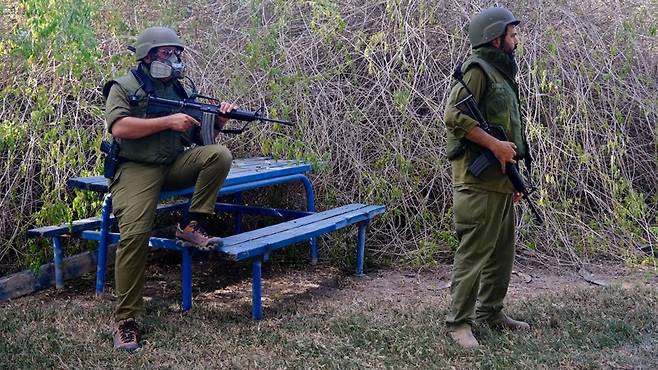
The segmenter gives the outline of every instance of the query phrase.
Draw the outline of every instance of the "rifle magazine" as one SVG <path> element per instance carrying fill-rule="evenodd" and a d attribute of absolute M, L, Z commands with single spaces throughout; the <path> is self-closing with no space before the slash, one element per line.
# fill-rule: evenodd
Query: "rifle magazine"
<path fill-rule="evenodd" d="M 215 143 L 214 127 L 216 118 L 215 113 L 203 112 L 201 123 L 201 137 L 203 145 L 210 145 Z"/>
<path fill-rule="evenodd" d="M 485 169 L 486 170 L 490 166 L 496 164 L 498 162 L 494 155 L 489 151 L 485 150 L 479 156 L 472 160 L 468 167 L 468 171 L 475 177 L 479 177 Z"/>

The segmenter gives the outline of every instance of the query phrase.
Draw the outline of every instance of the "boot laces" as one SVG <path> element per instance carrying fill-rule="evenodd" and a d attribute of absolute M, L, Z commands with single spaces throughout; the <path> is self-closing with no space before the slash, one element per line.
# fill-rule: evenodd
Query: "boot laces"
<path fill-rule="evenodd" d="M 194 232 L 196 232 L 200 234 L 204 237 L 209 238 L 210 236 L 207 231 L 199 222 L 196 222 L 191 225 Z"/>
<path fill-rule="evenodd" d="M 137 323 L 133 320 L 129 320 L 120 324 L 118 329 L 120 337 L 123 342 L 137 342 Z"/>

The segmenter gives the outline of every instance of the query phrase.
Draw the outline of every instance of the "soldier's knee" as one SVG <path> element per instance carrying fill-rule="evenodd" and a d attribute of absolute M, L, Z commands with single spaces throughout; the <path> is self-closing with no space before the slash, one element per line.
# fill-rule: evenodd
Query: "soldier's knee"
<path fill-rule="evenodd" d="M 142 266 L 149 251 L 149 238 L 151 233 L 150 229 L 142 232 L 137 231 L 129 232 L 125 235 L 121 234 L 121 240 L 117 248 L 116 255 L 116 260 L 118 265 L 128 268 L 136 266 Z"/>
<path fill-rule="evenodd" d="M 122 238 L 133 235 L 139 235 L 148 234 L 153 227 L 155 218 L 155 206 L 145 205 L 139 202 L 139 200 L 135 200 L 135 206 L 126 209 L 118 218 L 119 224 L 119 228 Z"/>
<path fill-rule="evenodd" d="M 216 166 L 220 168 L 230 168 L 233 159 L 232 154 L 228 148 L 223 145 L 217 144 L 211 146 L 213 150 L 213 154 L 211 156 L 211 162 Z"/>

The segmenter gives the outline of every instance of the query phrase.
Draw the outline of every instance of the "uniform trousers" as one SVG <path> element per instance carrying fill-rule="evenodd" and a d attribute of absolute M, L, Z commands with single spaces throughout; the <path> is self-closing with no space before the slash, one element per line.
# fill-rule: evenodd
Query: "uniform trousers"
<path fill-rule="evenodd" d="M 117 217 L 121 239 L 116 250 L 115 269 L 115 286 L 117 298 L 115 317 L 116 321 L 137 317 L 143 307 L 144 276 L 148 251 L 148 241 L 154 224 L 156 210 L 162 190 L 175 190 L 195 186 L 189 211 L 197 213 L 210 214 L 214 213 L 217 194 L 229 172 L 232 159 L 230 151 L 222 145 L 215 144 L 192 148 L 180 154 L 171 165 L 155 165 L 128 161 L 121 164 L 110 184 L 110 191 L 112 195 L 113 213 Z"/>
<path fill-rule="evenodd" d="M 453 205 L 456 233 L 459 243 L 454 260 L 451 289 L 451 303 L 446 322 L 449 330 L 466 325 L 472 326 L 474 320 L 485 321 L 495 318 L 503 308 L 503 301 L 506 295 L 511 275 L 515 251 L 513 194 L 484 191 L 466 187 L 455 188 L 453 195 Z"/>

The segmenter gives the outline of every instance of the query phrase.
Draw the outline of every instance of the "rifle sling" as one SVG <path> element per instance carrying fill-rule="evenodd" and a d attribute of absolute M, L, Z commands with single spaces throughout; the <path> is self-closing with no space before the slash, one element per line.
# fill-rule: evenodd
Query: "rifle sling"
<path fill-rule="evenodd" d="M 141 86 L 146 95 L 151 95 L 155 96 L 155 89 L 151 80 L 138 65 L 133 69 L 131 69 L 131 72 Z M 188 99 L 189 95 L 179 80 L 174 80 L 174 89 L 178 95 L 183 97 L 184 99 Z"/>

